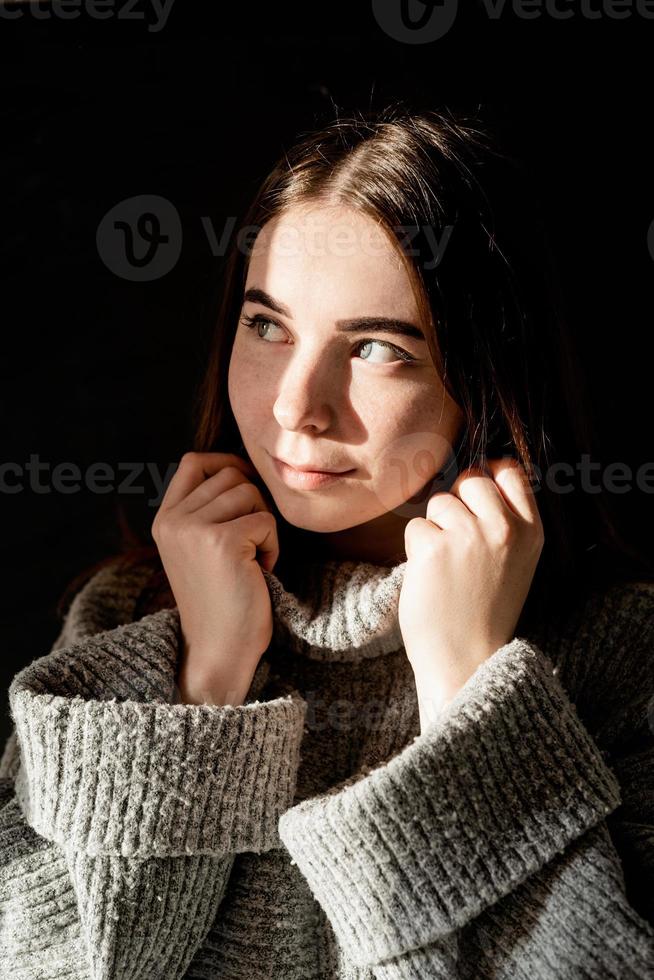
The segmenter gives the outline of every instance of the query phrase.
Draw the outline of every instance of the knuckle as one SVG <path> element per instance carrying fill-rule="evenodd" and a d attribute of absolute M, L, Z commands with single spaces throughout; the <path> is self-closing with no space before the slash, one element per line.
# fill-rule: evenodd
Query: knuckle
<path fill-rule="evenodd" d="M 445 491 L 439 491 L 431 495 L 428 502 L 426 515 L 428 519 L 436 519 L 439 513 L 443 513 L 452 502 L 455 495 Z"/>
<path fill-rule="evenodd" d="M 231 488 L 234 494 L 237 494 L 241 502 L 240 506 L 252 506 L 253 500 L 257 498 L 256 488 L 251 484 L 244 481 L 237 481 Z"/>
<path fill-rule="evenodd" d="M 460 540 L 462 544 L 468 551 L 475 552 L 479 546 L 479 540 L 477 528 L 467 521 L 462 524 L 460 531 Z"/>
<path fill-rule="evenodd" d="M 236 465 L 230 464 L 222 468 L 220 472 L 224 474 L 228 474 L 232 478 L 239 478 L 241 482 L 245 483 L 246 479 L 244 475 L 240 469 Z"/>
<path fill-rule="evenodd" d="M 462 482 L 465 478 L 474 477 L 485 476 L 487 475 L 480 465 L 471 465 L 463 470 L 459 475 L 457 482 L 458 483 Z"/>
<path fill-rule="evenodd" d="M 515 528 L 512 522 L 507 517 L 500 517 L 495 523 L 493 527 L 493 535 L 495 542 L 501 545 L 505 545 L 511 543 L 515 538 Z"/>
<path fill-rule="evenodd" d="M 247 514 L 243 515 L 245 520 L 250 524 L 257 526 L 263 524 L 268 524 L 271 518 L 274 521 L 273 515 L 266 511 L 256 509 L 252 509 Z"/>
<path fill-rule="evenodd" d="M 435 556 L 439 553 L 442 540 L 442 535 L 437 530 L 434 524 L 429 519 L 415 518 L 417 524 L 413 525 L 416 544 L 420 554 L 424 556 L 428 560 Z"/>
<path fill-rule="evenodd" d="M 432 534 L 425 537 L 424 548 L 425 557 L 428 559 L 436 558 L 439 554 L 440 548 L 440 536 L 436 534 Z"/>
<path fill-rule="evenodd" d="M 543 548 L 545 541 L 545 533 L 541 523 L 531 526 L 531 534 L 530 536 L 535 549 L 539 551 Z"/>
<path fill-rule="evenodd" d="M 405 526 L 405 535 L 416 535 L 421 531 L 423 527 L 430 523 L 427 519 L 420 517 L 415 517 L 410 519 Z"/>
<path fill-rule="evenodd" d="M 154 518 L 151 530 L 153 537 L 157 543 L 166 544 L 173 538 L 173 531 L 176 523 L 171 520 L 170 515 L 162 515 Z"/>
<path fill-rule="evenodd" d="M 225 543 L 227 535 L 227 529 L 228 525 L 223 523 L 213 523 L 201 525 L 201 534 L 202 540 L 206 542 L 210 548 L 214 548 Z"/>
<path fill-rule="evenodd" d="M 152 522 L 151 527 L 151 531 L 153 535 L 160 532 L 162 527 L 166 524 L 165 514 L 163 514 L 160 509 L 155 516 Z"/>

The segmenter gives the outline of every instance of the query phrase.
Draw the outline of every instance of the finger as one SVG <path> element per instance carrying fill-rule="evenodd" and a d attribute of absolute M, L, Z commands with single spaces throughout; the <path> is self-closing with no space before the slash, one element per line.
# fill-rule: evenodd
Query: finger
<path fill-rule="evenodd" d="M 452 529 L 471 519 L 471 514 L 464 503 L 454 493 L 436 493 L 430 497 L 427 506 L 425 519 L 443 530 Z"/>
<path fill-rule="evenodd" d="M 248 481 L 242 481 L 235 484 L 202 505 L 193 512 L 193 518 L 205 523 L 222 523 L 234 520 L 246 514 L 261 511 L 270 511 L 258 488 Z"/>
<path fill-rule="evenodd" d="M 231 465 L 240 468 L 246 476 L 254 471 L 252 464 L 233 453 L 222 453 L 218 452 L 200 453 L 191 452 L 184 455 L 168 486 L 159 509 L 163 511 L 175 506 L 208 478 L 227 465 Z"/>
<path fill-rule="evenodd" d="M 234 522 L 246 530 L 248 541 L 252 544 L 251 560 L 259 559 L 262 566 L 270 572 L 278 559 L 280 552 L 277 527 L 276 522 L 262 516 L 261 510 L 238 517 Z"/>
<path fill-rule="evenodd" d="M 494 482 L 512 512 L 530 524 L 541 525 L 541 520 L 533 489 L 527 473 L 520 462 L 512 458 L 487 460 Z"/>
<path fill-rule="evenodd" d="M 450 492 L 456 494 L 463 502 L 470 512 L 480 519 L 490 521 L 497 519 L 498 512 L 503 513 L 505 517 L 515 517 L 515 513 L 508 504 L 500 489 L 494 482 L 492 470 L 488 466 L 486 474 L 477 467 L 471 467 L 463 472 L 457 479 Z"/>
<path fill-rule="evenodd" d="M 177 505 L 176 512 L 182 514 L 190 514 L 195 512 L 236 485 L 244 483 L 254 486 L 253 482 L 245 475 L 241 469 L 233 465 L 229 464 L 203 482 L 197 487 Z"/>

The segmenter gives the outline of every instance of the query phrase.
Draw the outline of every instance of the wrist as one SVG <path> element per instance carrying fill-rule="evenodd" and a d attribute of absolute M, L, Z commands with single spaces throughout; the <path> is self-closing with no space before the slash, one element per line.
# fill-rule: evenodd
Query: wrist
<path fill-rule="evenodd" d="M 243 704 L 252 683 L 254 671 L 236 675 L 231 673 L 223 675 L 214 667 L 205 671 L 196 667 L 191 672 L 187 668 L 186 661 L 182 661 L 176 680 L 174 694 L 174 703 L 220 706 L 239 706 Z"/>
<path fill-rule="evenodd" d="M 419 710 L 421 733 L 442 715 L 462 685 L 453 683 L 447 683 L 433 671 L 418 671 L 414 670 L 414 680 Z"/>
<path fill-rule="evenodd" d="M 181 703 L 191 705 L 205 705 L 222 707 L 229 706 L 240 706 L 244 704 L 250 686 L 250 682 L 245 685 L 231 685 L 227 687 L 217 686 L 213 683 L 204 685 L 194 684 L 190 686 L 181 684 L 176 686 L 174 703 Z"/>

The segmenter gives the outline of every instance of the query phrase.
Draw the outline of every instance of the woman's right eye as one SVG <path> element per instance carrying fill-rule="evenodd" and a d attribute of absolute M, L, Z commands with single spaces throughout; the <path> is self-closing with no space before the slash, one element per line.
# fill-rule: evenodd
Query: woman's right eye
<path fill-rule="evenodd" d="M 258 314 L 254 316 L 245 315 L 241 318 L 244 324 L 248 329 L 258 328 L 260 324 L 267 325 L 271 325 L 275 327 L 280 327 L 274 321 L 263 315 Z M 259 331 L 257 329 L 257 334 L 261 339 L 265 339 Z"/>

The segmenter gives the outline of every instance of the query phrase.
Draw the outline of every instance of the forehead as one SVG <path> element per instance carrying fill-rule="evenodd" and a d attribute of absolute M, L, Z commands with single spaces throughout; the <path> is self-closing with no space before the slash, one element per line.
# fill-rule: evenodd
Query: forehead
<path fill-rule="evenodd" d="M 410 275 L 398 245 L 378 220 L 350 208 L 313 206 L 287 210 L 264 224 L 255 241 L 249 261 L 246 288 L 256 285 L 295 310 L 306 310 L 313 304 L 345 316 L 355 313 L 416 316 L 417 310 Z"/>

